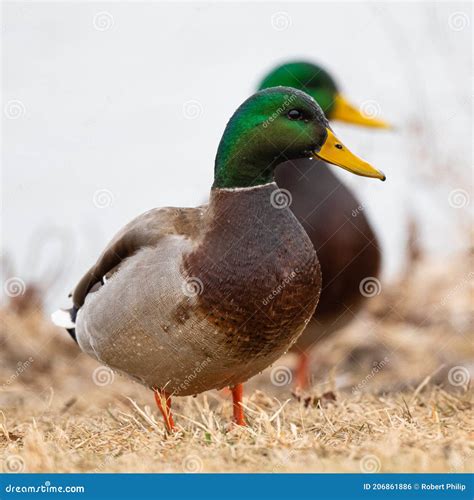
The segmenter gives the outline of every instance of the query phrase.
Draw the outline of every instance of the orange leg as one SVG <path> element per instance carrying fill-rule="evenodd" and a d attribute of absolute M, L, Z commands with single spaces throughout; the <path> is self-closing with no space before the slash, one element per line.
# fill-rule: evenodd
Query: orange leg
<path fill-rule="evenodd" d="M 242 426 L 246 426 L 242 404 L 243 394 L 243 384 L 237 384 L 231 388 L 233 400 L 233 417 L 236 424 Z"/>
<path fill-rule="evenodd" d="M 307 352 L 304 351 L 299 354 L 297 369 L 296 372 L 296 388 L 301 389 L 306 389 L 309 384 L 310 375 L 309 364 L 309 356 Z"/>
<path fill-rule="evenodd" d="M 167 432 L 171 432 L 175 430 L 175 426 L 171 411 L 171 396 L 164 391 L 161 391 L 155 388 L 154 393 L 156 403 L 164 419 Z M 162 403 L 165 402 L 165 405 Z"/>

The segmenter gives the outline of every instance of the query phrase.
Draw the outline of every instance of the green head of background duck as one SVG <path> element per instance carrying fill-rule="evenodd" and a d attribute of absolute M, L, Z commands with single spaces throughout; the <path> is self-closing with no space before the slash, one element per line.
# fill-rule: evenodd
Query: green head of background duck
<path fill-rule="evenodd" d="M 342 95 L 336 82 L 330 74 L 323 68 L 315 64 L 307 62 L 290 62 L 277 67 L 267 74 L 259 85 L 259 89 L 281 86 L 296 88 L 303 91 L 315 99 L 329 120 L 337 120 L 348 123 L 376 128 L 391 128 L 388 123 L 362 111 L 352 104 Z"/>
<path fill-rule="evenodd" d="M 346 325 L 362 307 L 365 300 L 364 283 L 378 285 L 381 262 L 381 252 L 375 235 L 370 225 L 362 204 L 324 162 L 304 159 L 285 162 L 276 171 L 275 179 L 279 187 L 290 193 L 292 198 L 291 209 L 305 229 L 317 251 L 322 271 L 323 285 L 320 300 L 315 316 L 293 347 L 300 355 L 296 379 L 297 386 L 304 388 L 309 382 L 308 352 L 315 343 Z M 337 84 L 329 73 L 319 66 L 306 62 L 291 62 L 273 69 L 260 84 L 261 89 L 280 85 L 292 87 L 304 91 L 315 99 L 324 111 L 329 120 L 337 120 L 367 127 L 388 129 L 389 124 L 360 110 L 348 102 L 341 94 Z"/>
<path fill-rule="evenodd" d="M 260 91 L 244 102 L 229 121 L 220 144 L 215 163 L 215 178 L 208 207 L 154 209 L 138 217 L 120 231 L 75 288 L 73 295 L 74 308 L 64 321 L 64 312 L 54 318 L 70 329 L 74 321 L 76 339 L 81 349 L 112 368 L 128 374 L 156 391 L 158 405 L 163 413 L 168 429 L 173 426 L 170 411 L 170 395 L 190 395 L 227 386 L 234 387 L 234 417 L 238 423 L 243 423 L 240 384 L 273 363 L 296 341 L 316 308 L 321 285 L 320 271 L 315 250 L 307 235 L 288 207 L 279 200 L 280 192 L 273 180 L 273 171 L 281 161 L 312 156 L 322 157 L 358 174 L 383 179 L 383 174 L 349 152 L 332 133 L 322 111 L 312 98 L 296 89 L 281 88 Z"/>

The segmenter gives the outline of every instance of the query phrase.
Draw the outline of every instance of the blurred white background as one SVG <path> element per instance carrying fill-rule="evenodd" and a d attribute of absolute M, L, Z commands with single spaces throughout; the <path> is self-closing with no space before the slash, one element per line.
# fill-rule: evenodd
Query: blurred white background
<path fill-rule="evenodd" d="M 264 73 L 284 60 L 305 59 L 322 64 L 335 76 L 347 97 L 356 104 L 372 106 L 397 129 L 391 132 L 370 130 L 333 123 L 338 135 L 355 152 L 383 170 L 389 178 L 385 184 L 338 172 L 357 192 L 383 243 L 385 279 L 394 278 L 403 264 L 408 215 L 413 214 L 420 227 L 423 248 L 434 254 L 447 255 L 468 244 L 469 216 L 472 211 L 472 3 L 278 2 L 190 3 L 174 2 L 40 3 L 16 2 L 2 4 L 2 248 L 15 258 L 17 275 L 26 281 L 34 277 L 26 258 L 28 246 L 33 247 L 33 260 L 48 270 L 59 263 L 53 247 L 48 257 L 35 256 L 32 236 L 37 228 L 63 228 L 72 241 L 66 274 L 49 300 L 49 308 L 67 304 L 66 295 L 116 231 L 133 217 L 155 206 L 192 206 L 205 201 L 212 181 L 215 152 L 226 123 L 237 106 L 253 91 Z"/>

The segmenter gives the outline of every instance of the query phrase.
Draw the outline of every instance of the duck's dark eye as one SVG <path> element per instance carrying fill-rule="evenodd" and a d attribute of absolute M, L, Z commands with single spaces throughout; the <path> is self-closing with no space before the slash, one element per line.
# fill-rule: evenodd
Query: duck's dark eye
<path fill-rule="evenodd" d="M 288 111 L 287 115 L 289 119 L 294 120 L 298 120 L 303 118 L 303 116 L 302 112 L 296 109 L 291 109 L 293 110 Z"/>

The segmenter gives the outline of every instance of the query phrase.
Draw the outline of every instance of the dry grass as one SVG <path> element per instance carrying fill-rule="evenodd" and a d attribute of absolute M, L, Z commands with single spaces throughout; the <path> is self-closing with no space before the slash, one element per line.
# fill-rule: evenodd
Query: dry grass
<path fill-rule="evenodd" d="M 240 429 L 230 425 L 231 405 L 227 394 L 212 392 L 193 398 L 175 399 L 173 405 L 180 432 L 172 436 L 166 436 L 150 391 L 118 375 L 111 380 L 109 372 L 96 370 L 99 365 L 80 352 L 67 336 L 38 314 L 20 318 L 5 309 L 1 313 L 0 459 L 4 470 L 49 471 L 145 472 L 186 471 L 297 472 L 368 471 L 469 471 L 472 467 L 474 429 L 470 383 L 473 356 L 472 337 L 472 275 L 467 274 L 468 257 L 462 256 L 442 262 L 423 262 L 410 272 L 410 280 L 383 290 L 382 294 L 370 300 L 369 311 L 358 318 L 345 330 L 320 345 L 314 352 L 314 387 L 310 393 L 294 397 L 288 384 L 277 386 L 271 382 L 276 369 L 294 364 L 294 358 L 289 356 L 267 371 L 248 384 L 245 401 L 249 427 Z M 102 386 L 95 384 L 93 378 L 108 384 Z"/>

